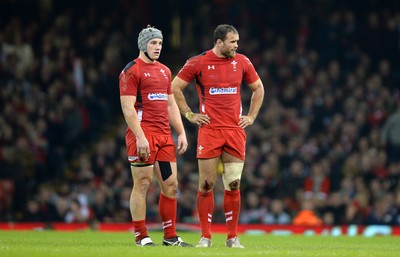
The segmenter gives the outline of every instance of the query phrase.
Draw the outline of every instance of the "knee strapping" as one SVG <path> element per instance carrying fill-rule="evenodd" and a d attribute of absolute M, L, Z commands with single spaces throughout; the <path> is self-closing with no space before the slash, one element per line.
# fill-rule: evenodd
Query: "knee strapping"
<path fill-rule="evenodd" d="M 223 164 L 224 168 L 224 171 L 222 175 L 222 178 L 225 190 L 235 190 L 239 189 L 241 176 L 244 165 L 244 163 L 234 162 L 236 163 L 225 163 Z"/>

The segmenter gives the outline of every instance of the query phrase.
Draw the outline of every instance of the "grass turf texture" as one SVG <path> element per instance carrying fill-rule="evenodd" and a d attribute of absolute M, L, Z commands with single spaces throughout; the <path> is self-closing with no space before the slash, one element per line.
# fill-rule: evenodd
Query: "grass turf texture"
<path fill-rule="evenodd" d="M 287 236 L 265 235 L 240 235 L 240 240 L 246 249 L 232 249 L 225 246 L 225 235 L 219 234 L 213 235 L 213 248 L 186 248 L 161 246 L 162 232 L 150 232 L 151 239 L 160 246 L 154 247 L 136 247 L 133 243 L 133 233 L 81 231 L 69 232 L 43 231 L 0 231 L 0 257 L 16 257 L 20 256 L 27 257 L 35 257 L 54 256 L 61 257 L 80 256 L 84 257 L 97 256 L 117 257 L 122 256 L 158 257 L 165 256 L 177 257 L 204 256 L 277 256 L 305 257 L 320 256 L 373 257 L 383 256 L 382 257 L 400 256 L 400 242 L 398 237 L 364 237 L 358 236 L 354 237 L 344 236 L 339 237 L 325 236 L 315 236 L 293 235 Z M 180 232 L 179 234 L 186 242 L 194 244 L 199 241 L 199 234 L 191 232 Z"/>

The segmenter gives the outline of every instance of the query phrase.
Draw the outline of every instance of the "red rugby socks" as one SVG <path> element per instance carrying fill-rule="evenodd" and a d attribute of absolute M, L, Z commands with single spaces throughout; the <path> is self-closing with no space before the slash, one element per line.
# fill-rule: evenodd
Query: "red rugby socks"
<path fill-rule="evenodd" d="M 197 199 L 197 206 L 198 214 L 200 222 L 202 234 L 202 238 L 203 237 L 210 239 L 211 239 L 211 229 L 212 217 L 214 209 L 214 196 L 212 191 L 210 192 L 198 192 Z"/>
<path fill-rule="evenodd" d="M 172 238 L 177 236 L 176 231 L 176 221 L 177 203 L 177 199 L 175 198 L 171 198 L 167 197 L 162 194 L 160 194 L 159 203 L 159 210 L 162 222 L 162 226 L 164 231 L 164 238 L 168 238 L 166 239 Z"/>
<path fill-rule="evenodd" d="M 135 221 L 132 221 L 135 234 L 135 241 L 138 241 L 148 236 L 147 228 L 145 226 L 145 220 L 139 220 Z"/>
<path fill-rule="evenodd" d="M 233 238 L 237 236 L 237 231 L 239 215 L 241 202 L 240 195 L 240 190 L 236 190 L 230 191 L 225 190 L 224 195 L 224 210 L 226 219 L 227 233 L 228 231 L 227 239 Z"/>

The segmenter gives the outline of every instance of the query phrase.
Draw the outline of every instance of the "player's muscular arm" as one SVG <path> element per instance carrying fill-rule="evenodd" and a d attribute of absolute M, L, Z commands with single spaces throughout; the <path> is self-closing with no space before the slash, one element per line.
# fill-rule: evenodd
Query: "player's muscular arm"
<path fill-rule="evenodd" d="M 240 118 L 239 125 L 240 127 L 244 128 L 248 126 L 253 124 L 255 119 L 257 116 L 261 107 L 264 97 L 264 87 L 262 82 L 259 78 L 257 81 L 248 85 L 249 87 L 252 91 L 252 96 L 248 114 Z"/>
<path fill-rule="evenodd" d="M 175 77 L 172 82 L 172 89 L 176 103 L 180 111 L 183 115 L 187 112 L 191 111 L 190 107 L 188 106 L 185 98 L 183 94 L 183 90 L 187 87 L 189 83 L 183 80 L 178 77 Z"/>
<path fill-rule="evenodd" d="M 183 94 L 183 90 L 187 87 L 189 83 L 179 78 L 180 77 L 175 77 L 172 82 L 172 89 L 175 99 L 177 105 L 180 111 L 189 121 L 193 123 L 202 126 L 200 125 L 208 124 L 210 121 L 209 117 L 205 114 L 193 113 L 188 105 L 186 100 Z"/>
<path fill-rule="evenodd" d="M 129 127 L 135 135 L 137 140 L 137 149 L 139 154 L 142 155 L 148 155 L 150 152 L 149 144 L 141 127 L 139 121 L 134 105 L 136 101 L 136 96 L 132 96 L 128 95 L 130 96 L 121 96 L 120 98 L 122 111 L 125 119 Z"/>

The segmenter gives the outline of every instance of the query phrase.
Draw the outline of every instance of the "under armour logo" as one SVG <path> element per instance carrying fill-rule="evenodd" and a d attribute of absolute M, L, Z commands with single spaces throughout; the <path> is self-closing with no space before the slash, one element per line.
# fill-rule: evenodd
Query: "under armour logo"
<path fill-rule="evenodd" d="M 208 65 L 208 70 L 212 70 L 210 69 L 215 70 L 215 66 L 213 65 Z"/>
<path fill-rule="evenodd" d="M 150 73 L 144 73 L 145 78 L 146 77 L 150 77 Z"/>
<path fill-rule="evenodd" d="M 202 154 L 202 150 L 205 148 L 201 145 L 199 145 L 198 148 L 198 154 Z"/>

